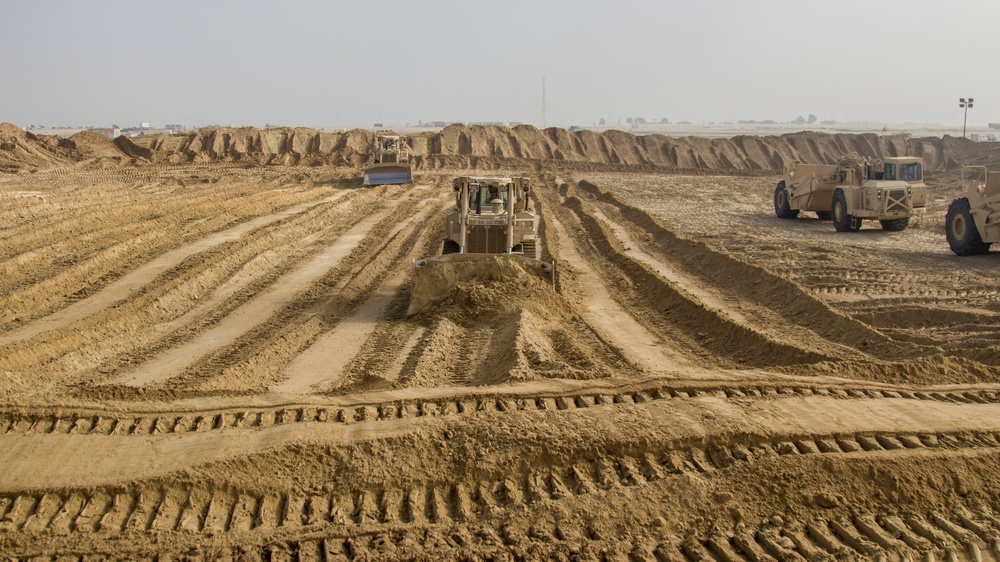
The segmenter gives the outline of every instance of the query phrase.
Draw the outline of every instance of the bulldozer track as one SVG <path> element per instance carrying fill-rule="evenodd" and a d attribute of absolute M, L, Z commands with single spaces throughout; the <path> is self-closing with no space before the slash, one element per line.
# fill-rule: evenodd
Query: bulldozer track
<path fill-rule="evenodd" d="M 753 384 L 716 386 L 677 386 L 658 383 L 623 391 L 611 389 L 588 392 L 527 396 L 505 393 L 469 395 L 430 400 L 406 399 L 347 406 L 325 405 L 289 405 L 267 408 L 237 408 L 205 412 L 176 412 L 120 414 L 108 412 L 66 411 L 0 412 L 0 435 L 58 434 L 140 436 L 205 432 L 239 428 L 260 428 L 298 423 L 324 423 L 347 424 L 424 417 L 455 416 L 479 412 L 566 411 L 611 405 L 636 404 L 662 400 L 681 400 L 711 396 L 719 399 L 739 401 L 780 399 L 784 397 L 823 396 L 849 400 L 899 399 L 964 404 L 1000 404 L 1000 390 L 950 388 L 938 391 L 890 389 L 860 386 L 819 386 L 791 383 L 781 386 Z"/>
<path fill-rule="evenodd" d="M 634 454 L 575 458 L 563 465 L 504 474 L 500 479 L 416 483 L 405 488 L 347 489 L 325 494 L 278 492 L 263 493 L 226 487 L 150 483 L 90 490 L 41 491 L 29 494 L 0 494 L 0 529 L 6 537 L 41 533 L 103 538 L 140 533 L 180 533 L 183 537 L 240 534 L 240 542 L 261 542 L 260 551 L 308 552 L 318 543 L 330 552 L 354 559 L 360 551 L 358 544 L 412 527 L 435 527 L 486 523 L 507 511 L 585 496 L 599 496 L 614 490 L 641 487 L 666 479 L 724 471 L 741 464 L 812 455 L 890 456 L 897 452 L 920 450 L 931 454 L 965 450 L 992 451 L 1000 450 L 1000 432 L 923 434 L 889 433 L 759 437 L 748 441 L 744 435 L 738 446 L 669 447 L 651 444 Z M 751 560 L 790 559 L 823 560 L 853 551 L 865 557 L 885 552 L 949 550 L 953 552 L 997 552 L 1000 521 L 961 509 L 957 516 L 932 513 L 924 516 L 856 514 L 852 519 L 816 520 L 801 527 L 770 523 L 757 531 L 743 531 L 654 547 L 687 560 Z M 327 536 L 321 540 L 288 541 L 280 538 L 302 534 Z"/>

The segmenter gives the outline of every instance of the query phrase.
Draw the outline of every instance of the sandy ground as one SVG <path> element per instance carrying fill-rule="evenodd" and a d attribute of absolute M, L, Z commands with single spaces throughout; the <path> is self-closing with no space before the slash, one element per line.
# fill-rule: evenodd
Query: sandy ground
<path fill-rule="evenodd" d="M 470 172 L 441 162 L 417 173 L 415 185 L 360 188 L 357 170 L 330 166 L 241 166 L 207 163 L 110 168 L 68 167 L 30 174 L 0 175 L 0 554 L 17 560 L 175 559 L 224 560 L 1000 560 L 1000 295 L 996 285 L 1000 254 L 957 259 L 944 242 L 943 215 L 958 188 L 946 172 L 928 178 L 932 196 L 926 214 L 901 233 L 869 227 L 845 235 L 807 214 L 794 221 L 776 219 L 770 201 L 777 176 L 653 174 L 647 166 L 603 172 L 539 161 L 517 172 L 532 176 L 542 221 L 542 258 L 558 263 L 555 287 L 516 269 L 496 283 L 459 287 L 442 302 L 408 318 L 413 260 L 438 253 L 452 177 Z"/>

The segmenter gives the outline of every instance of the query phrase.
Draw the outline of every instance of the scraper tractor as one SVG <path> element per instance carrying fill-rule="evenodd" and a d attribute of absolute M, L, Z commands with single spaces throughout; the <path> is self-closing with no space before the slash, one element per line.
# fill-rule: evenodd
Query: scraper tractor
<path fill-rule="evenodd" d="M 863 219 L 878 220 L 884 230 L 901 231 L 907 227 L 912 216 L 923 213 L 926 205 L 926 186 L 923 180 L 921 159 L 916 157 L 892 157 L 874 161 L 857 157 L 847 157 L 832 165 L 794 164 L 786 170 L 784 179 L 778 182 L 774 192 L 774 211 L 779 218 L 796 218 L 800 211 L 813 211 L 822 220 L 831 220 L 837 232 L 855 231 L 860 229 Z"/>
<path fill-rule="evenodd" d="M 555 264 L 539 261 L 539 216 L 532 205 L 530 179 L 523 177 L 458 177 L 453 180 L 455 206 L 447 215 L 440 256 L 429 257 L 415 262 L 411 303 L 408 310 L 409 315 L 415 314 L 444 297 L 457 283 L 473 283 L 496 279 L 515 269 L 537 275 L 555 285 Z"/>
<path fill-rule="evenodd" d="M 365 171 L 363 181 L 364 186 L 405 184 L 412 183 L 412 179 L 409 152 L 403 140 L 398 135 L 376 134 L 374 144 L 374 162 Z"/>
<path fill-rule="evenodd" d="M 963 196 L 953 200 L 948 209 L 945 222 L 946 237 L 953 252 L 961 256 L 967 256 L 987 253 L 992 243 L 1000 242 L 1000 173 L 991 173 L 983 166 L 966 166 L 962 172 Z"/>

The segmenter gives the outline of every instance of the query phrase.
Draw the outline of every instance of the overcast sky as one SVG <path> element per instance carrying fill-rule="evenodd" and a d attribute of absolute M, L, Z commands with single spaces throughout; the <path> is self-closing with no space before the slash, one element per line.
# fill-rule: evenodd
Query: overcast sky
<path fill-rule="evenodd" d="M 0 120 L 20 125 L 162 125 L 166 123 L 330 127 L 415 124 L 419 121 L 517 121 L 541 125 L 545 79 L 546 126 L 593 125 L 604 117 L 610 125 L 631 116 L 679 121 L 791 120 L 814 113 L 820 120 L 961 124 L 960 97 L 976 97 L 969 125 L 1000 121 L 1000 26 L 1000 0 L 871 0 L 859 1 L 757 0 L 673 1 L 509 0 L 494 2 L 468 0 L 346 1 L 178 0 L 166 1 L 0 0 L 3 54 L 0 58 Z"/>

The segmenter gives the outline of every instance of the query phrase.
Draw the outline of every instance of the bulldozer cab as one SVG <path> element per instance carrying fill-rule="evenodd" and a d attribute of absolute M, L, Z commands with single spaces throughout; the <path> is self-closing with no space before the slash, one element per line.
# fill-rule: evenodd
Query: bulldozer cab
<path fill-rule="evenodd" d="M 400 163 L 408 161 L 408 151 L 402 147 L 402 142 L 399 136 L 393 135 L 377 135 L 375 145 L 375 163 Z"/>
<path fill-rule="evenodd" d="M 381 140 L 381 145 L 383 152 L 389 151 L 394 152 L 398 151 L 399 138 L 395 136 L 384 136 Z"/>
<path fill-rule="evenodd" d="M 509 201 L 513 198 L 515 202 L 515 212 L 523 210 L 527 193 L 525 189 L 528 185 L 527 177 L 514 179 L 508 178 L 471 178 L 467 183 L 458 182 L 456 186 L 457 198 L 456 206 L 461 208 L 462 192 L 467 199 L 467 207 L 470 213 L 477 215 L 490 214 L 498 215 L 506 213 Z M 520 189 L 513 184 L 520 184 Z"/>

